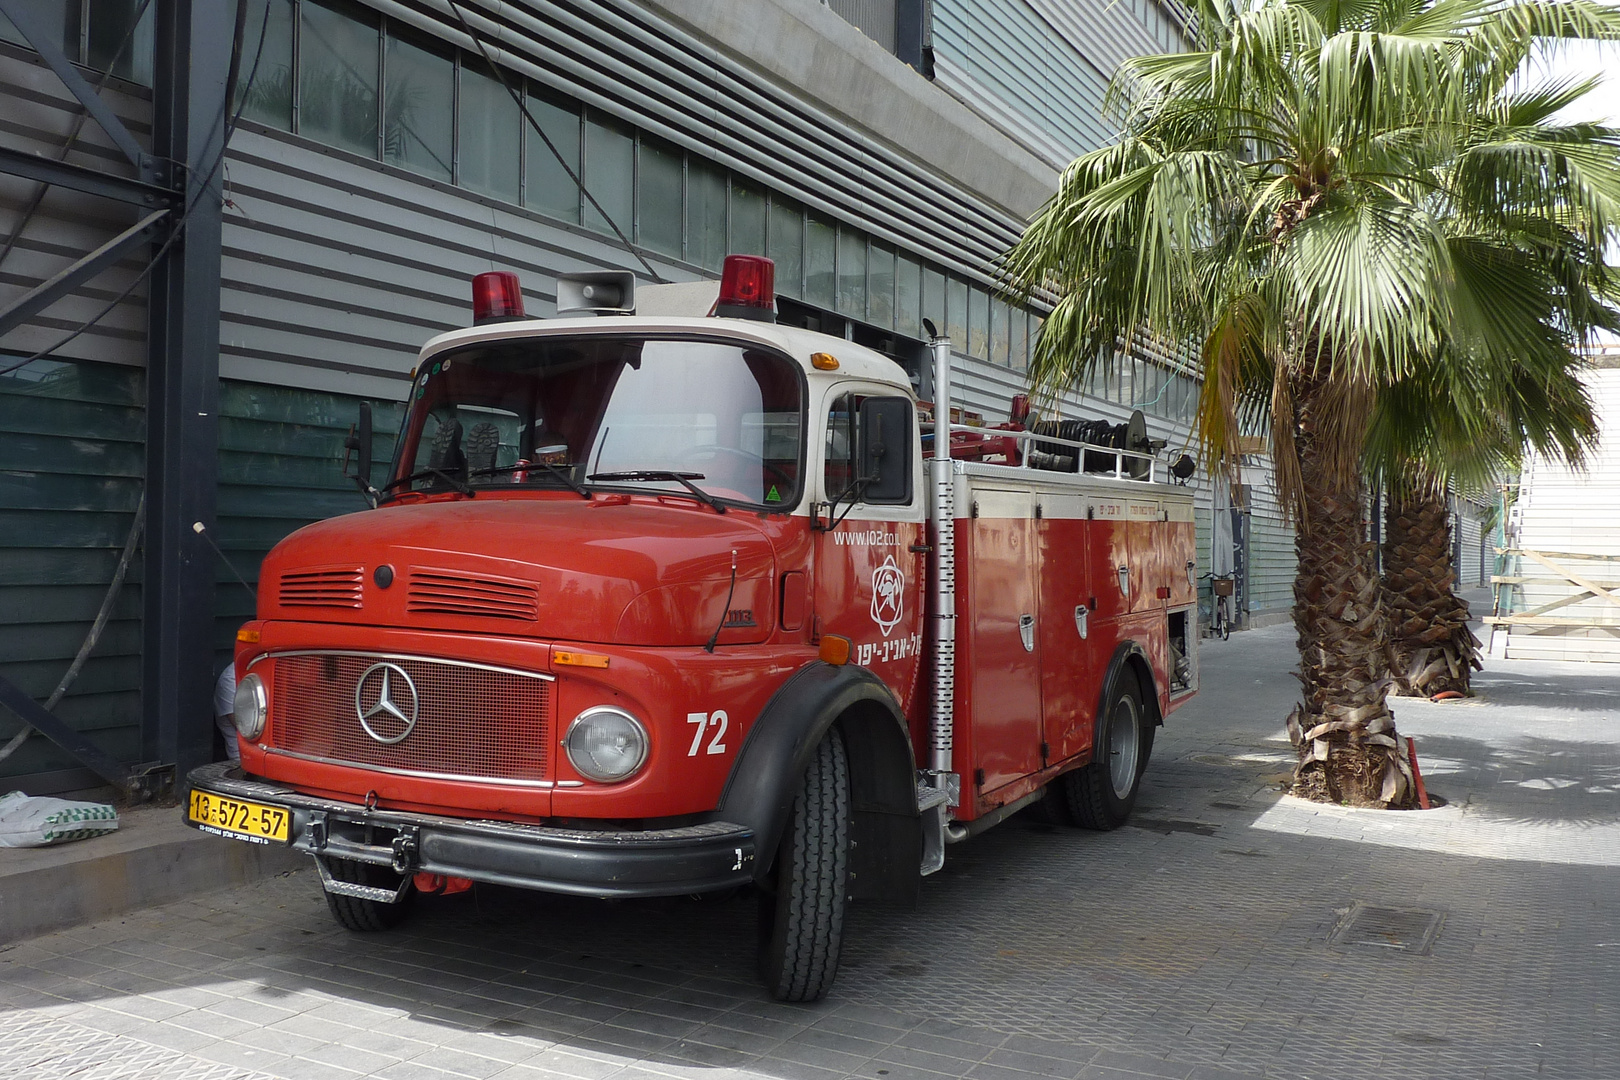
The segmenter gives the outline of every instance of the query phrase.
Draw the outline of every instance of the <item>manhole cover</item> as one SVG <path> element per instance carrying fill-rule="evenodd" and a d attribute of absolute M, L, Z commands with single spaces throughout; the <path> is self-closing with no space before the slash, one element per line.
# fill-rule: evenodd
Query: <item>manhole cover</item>
<path fill-rule="evenodd" d="M 1365 946 L 1395 950 L 1418 955 L 1427 955 L 1442 925 L 1444 913 L 1419 909 L 1406 909 L 1369 905 L 1357 900 L 1329 937 L 1329 944 L 1351 946 Z"/>

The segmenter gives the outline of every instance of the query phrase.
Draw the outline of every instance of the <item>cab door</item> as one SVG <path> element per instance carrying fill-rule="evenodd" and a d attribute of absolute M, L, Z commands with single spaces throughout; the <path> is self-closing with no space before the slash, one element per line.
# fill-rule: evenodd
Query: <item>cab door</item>
<path fill-rule="evenodd" d="M 812 435 L 821 454 L 819 476 L 813 477 L 814 617 L 818 633 L 844 636 L 852 642 L 851 662 L 871 669 L 892 689 L 908 715 L 916 721 L 922 711 L 918 682 L 926 591 L 925 492 L 913 401 L 894 387 L 847 381 L 827 388 Z M 881 472 L 881 483 L 870 479 Z"/>

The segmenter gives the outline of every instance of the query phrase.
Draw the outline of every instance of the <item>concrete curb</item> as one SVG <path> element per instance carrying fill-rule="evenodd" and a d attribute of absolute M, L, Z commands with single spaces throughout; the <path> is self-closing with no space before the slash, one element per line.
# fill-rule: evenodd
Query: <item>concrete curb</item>
<path fill-rule="evenodd" d="M 27 849 L 0 849 L 0 945 L 112 916 L 240 884 L 303 867 L 306 861 L 285 848 L 237 842 L 203 834 L 183 824 L 180 808 L 140 808 L 120 811 L 120 829 L 111 834 L 57 846 Z"/>

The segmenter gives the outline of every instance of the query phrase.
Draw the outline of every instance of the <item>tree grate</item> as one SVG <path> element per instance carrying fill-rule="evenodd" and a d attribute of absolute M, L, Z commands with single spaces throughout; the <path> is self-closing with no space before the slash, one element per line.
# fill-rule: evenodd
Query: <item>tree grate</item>
<path fill-rule="evenodd" d="M 1329 945 L 1362 946 L 1385 949 L 1416 955 L 1427 955 L 1443 924 L 1444 912 L 1376 906 L 1357 900 L 1329 936 Z"/>

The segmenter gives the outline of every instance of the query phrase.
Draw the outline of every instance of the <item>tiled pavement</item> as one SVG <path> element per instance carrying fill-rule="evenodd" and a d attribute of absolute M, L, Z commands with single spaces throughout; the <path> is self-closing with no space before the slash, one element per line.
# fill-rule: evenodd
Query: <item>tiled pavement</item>
<path fill-rule="evenodd" d="M 951 851 L 946 870 L 925 882 L 917 911 L 858 910 L 834 995 L 815 1007 L 771 1003 L 752 980 L 753 908 L 749 897 L 608 904 L 497 890 L 425 902 L 402 930 L 365 938 L 336 929 L 306 872 L 19 943 L 0 952 L 0 1076 L 22 1080 L 256 1080 L 268 1078 L 728 1080 L 1174 1078 L 1620 1077 L 1620 672 L 1574 665 L 1495 661 L 1475 702 L 1398 704 L 1401 730 L 1416 736 L 1431 787 L 1451 804 L 1428 813 L 1382 814 L 1301 804 L 1276 792 L 1290 756 L 1279 722 L 1293 696 L 1291 629 L 1278 626 L 1204 644 L 1205 692 L 1161 733 L 1133 827 L 1099 836 L 1016 819 Z M 1354 902 L 1439 913 L 1444 918 L 1429 954 L 1327 941 Z"/>

